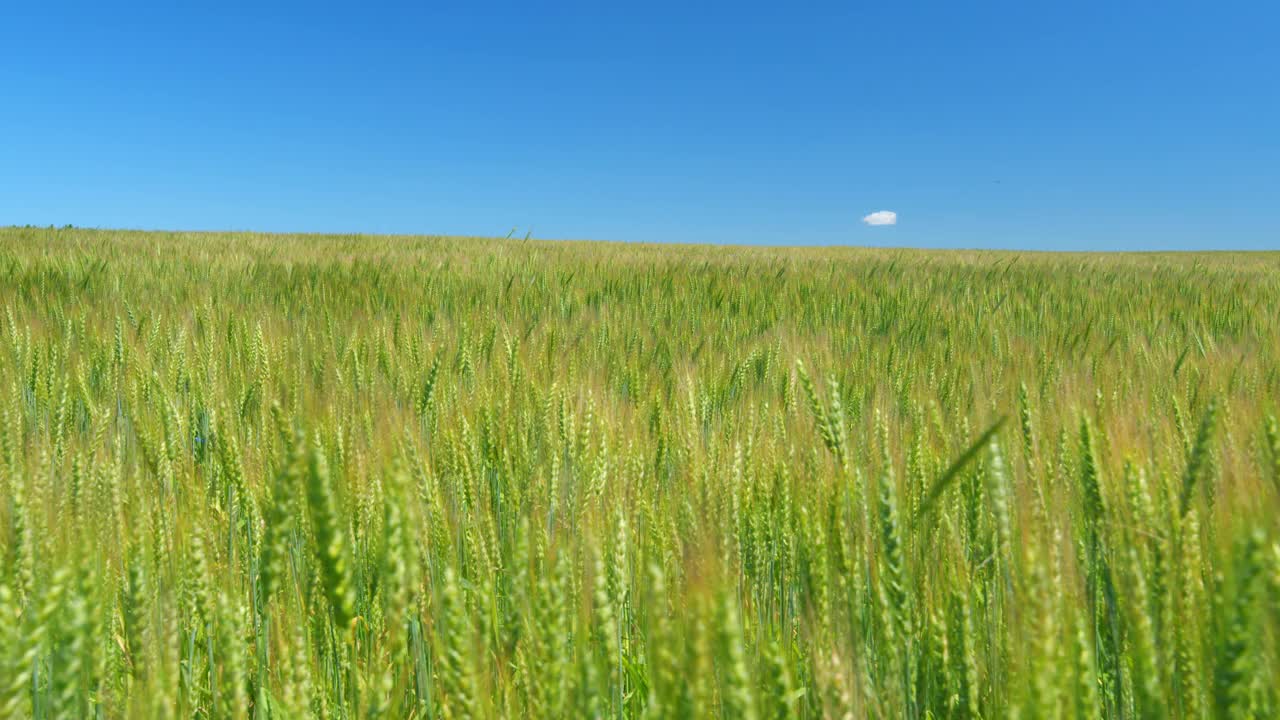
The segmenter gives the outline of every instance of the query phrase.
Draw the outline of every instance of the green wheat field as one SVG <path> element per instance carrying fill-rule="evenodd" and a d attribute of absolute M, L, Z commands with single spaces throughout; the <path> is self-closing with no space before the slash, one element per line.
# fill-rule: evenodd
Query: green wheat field
<path fill-rule="evenodd" d="M 1280 254 L 1073 254 L 671 246 L 425 237 L 164 233 L 9 228 L 0 230 L 0 710 L 3 718 L 1276 718 L 1280 710 Z"/>

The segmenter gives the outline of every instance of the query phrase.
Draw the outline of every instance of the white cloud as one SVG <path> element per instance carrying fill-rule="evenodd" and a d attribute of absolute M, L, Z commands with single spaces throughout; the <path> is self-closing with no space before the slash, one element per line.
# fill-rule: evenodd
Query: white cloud
<path fill-rule="evenodd" d="M 869 214 L 861 219 L 865 224 L 873 226 L 896 225 L 897 221 L 897 212 L 886 210 L 881 210 Z"/>

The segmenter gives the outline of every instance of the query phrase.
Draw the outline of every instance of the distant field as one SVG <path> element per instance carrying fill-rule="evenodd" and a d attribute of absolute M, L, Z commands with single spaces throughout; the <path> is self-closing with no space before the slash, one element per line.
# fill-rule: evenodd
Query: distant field
<path fill-rule="evenodd" d="M 456 238 L 160 233 L 3 228 L 0 240 L 0 717 L 835 718 L 1280 718 L 1280 253 L 1110 255 L 626 245 Z"/>

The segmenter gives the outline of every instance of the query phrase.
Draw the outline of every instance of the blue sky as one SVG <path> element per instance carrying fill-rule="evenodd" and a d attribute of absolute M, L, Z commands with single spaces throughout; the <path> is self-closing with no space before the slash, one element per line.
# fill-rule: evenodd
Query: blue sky
<path fill-rule="evenodd" d="M 538 237 L 686 242 L 1074 249 L 1280 248 L 1280 9 L 1260 0 L 1246 3 L 955 3 L 718 3 L 446 4 L 8 3 L 0 11 L 0 224 L 283 231 L 390 232 L 503 235 L 513 227 Z M 880 209 L 898 213 L 896 226 L 868 226 L 861 218 Z"/>

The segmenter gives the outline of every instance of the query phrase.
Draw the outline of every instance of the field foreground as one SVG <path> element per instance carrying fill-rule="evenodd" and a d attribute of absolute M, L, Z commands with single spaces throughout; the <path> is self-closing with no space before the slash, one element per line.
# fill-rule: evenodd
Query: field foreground
<path fill-rule="evenodd" d="M 1094 255 L 650 246 L 447 238 L 158 233 L 0 228 L 0 718 L 550 717 L 1268 718 L 1280 713 L 1280 254 Z"/>

